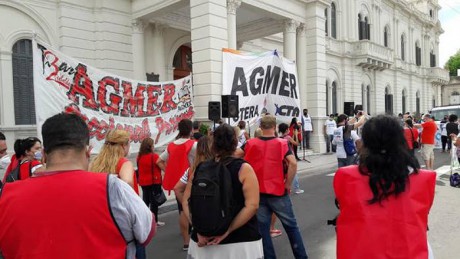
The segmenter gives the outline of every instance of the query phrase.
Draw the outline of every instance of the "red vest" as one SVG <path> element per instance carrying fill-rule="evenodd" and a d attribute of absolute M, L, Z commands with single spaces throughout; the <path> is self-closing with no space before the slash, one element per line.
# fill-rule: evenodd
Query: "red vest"
<path fill-rule="evenodd" d="M 43 259 L 78 258 L 125 258 L 127 244 L 117 227 L 108 205 L 107 188 L 108 174 L 98 174 L 82 171 L 67 171 L 54 174 L 35 177 L 22 181 L 6 184 L 0 198 L 0 248 L 5 258 Z"/>
<path fill-rule="evenodd" d="M 427 240 L 427 226 L 428 216 L 434 197 L 436 174 L 432 171 L 420 170 L 418 174 L 411 174 L 405 191 L 397 196 L 391 196 L 380 204 L 368 204 L 368 200 L 373 197 L 369 184 L 369 177 L 364 175 L 360 174 L 357 166 L 350 166 L 339 168 L 334 177 L 334 190 L 340 206 L 340 213 L 337 220 L 337 259 L 363 258 L 382 259 L 404 258 L 417 259 L 428 259 Z"/>
<path fill-rule="evenodd" d="M 188 158 L 188 155 L 193 146 L 195 142 L 194 140 L 188 140 L 182 144 L 178 145 L 171 142 L 167 147 L 168 155 L 169 155 L 168 160 L 166 163 L 165 173 L 163 181 L 163 188 L 166 190 L 173 190 L 176 184 L 184 173 L 186 169 L 190 166 Z"/>
<path fill-rule="evenodd" d="M 248 140 L 245 146 L 245 155 L 244 159 L 253 167 L 259 182 L 260 193 L 282 196 L 285 192 L 284 183 L 285 185 L 285 176 L 283 167 L 283 163 L 285 156 L 289 149 L 286 139 L 276 138 L 268 140 L 262 140 L 258 138 L 254 138 L 249 140 Z"/>
<path fill-rule="evenodd" d="M 121 168 L 125 162 L 130 161 L 127 158 L 123 157 L 121 158 L 120 158 L 117 164 L 116 169 L 117 176 L 119 177 L 119 175 Z M 136 175 L 133 171 L 133 188 L 137 195 L 139 195 L 139 189 Z"/>
<path fill-rule="evenodd" d="M 139 185 L 144 186 L 148 186 L 154 184 L 161 184 L 162 182 L 161 170 L 156 163 L 158 159 L 158 155 L 154 153 L 150 153 L 150 154 L 141 155 L 137 160 L 138 171 L 139 175 Z"/>

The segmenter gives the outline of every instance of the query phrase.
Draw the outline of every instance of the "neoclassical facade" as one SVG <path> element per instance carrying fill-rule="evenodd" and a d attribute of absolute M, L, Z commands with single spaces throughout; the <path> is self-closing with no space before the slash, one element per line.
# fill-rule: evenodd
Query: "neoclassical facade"
<path fill-rule="evenodd" d="M 433 106 L 441 103 L 441 85 L 449 82 L 448 73 L 439 67 L 439 35 L 443 32 L 438 17 L 440 7 L 437 0 L 229 0 L 40 0 L 13 1 L 0 0 L 0 116 L 0 130 L 6 133 L 10 144 L 16 138 L 36 135 L 30 41 L 34 35 L 40 40 L 81 61 L 112 73 L 136 79 L 165 81 L 183 77 L 193 72 L 196 119 L 207 120 L 207 106 L 209 101 L 219 101 L 222 89 L 222 48 L 230 48 L 257 52 L 276 49 L 289 59 L 296 60 L 302 107 L 308 108 L 314 123 L 312 146 L 317 153 L 326 151 L 321 129 L 327 113 L 343 113 L 345 103 L 361 104 L 370 113 L 426 112 Z"/>

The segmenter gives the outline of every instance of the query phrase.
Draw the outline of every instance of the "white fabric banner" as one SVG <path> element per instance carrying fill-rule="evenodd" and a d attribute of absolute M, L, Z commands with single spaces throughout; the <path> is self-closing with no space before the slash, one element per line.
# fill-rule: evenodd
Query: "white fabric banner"
<path fill-rule="evenodd" d="M 258 124 L 259 117 L 266 112 L 277 117 L 278 123 L 282 122 L 289 123 L 293 117 L 300 118 L 300 95 L 295 62 L 279 56 L 276 51 L 272 51 L 259 54 L 251 53 L 246 53 L 229 49 L 223 49 L 223 95 L 238 95 L 239 101 L 239 107 L 238 118 L 231 119 L 231 124 L 235 125 L 238 121 L 243 120 L 247 122 L 251 125 Z"/>
<path fill-rule="evenodd" d="M 194 107 L 192 101 L 192 77 L 188 76 L 179 80 L 164 82 L 150 82 L 138 81 L 114 75 L 97 69 L 65 55 L 50 47 L 33 42 L 34 58 L 34 82 L 35 102 L 38 132 L 41 137 L 41 127 L 46 119 L 58 113 L 63 112 L 77 113 L 87 122 L 90 133 L 90 143 L 93 147 L 93 153 L 98 153 L 109 130 L 116 129 L 123 129 L 130 132 L 131 152 L 138 152 L 140 144 L 144 138 L 150 137 L 154 139 L 156 146 L 162 146 L 174 140 L 178 132 L 177 126 L 179 121 L 185 118 L 191 119 L 194 115 Z"/>

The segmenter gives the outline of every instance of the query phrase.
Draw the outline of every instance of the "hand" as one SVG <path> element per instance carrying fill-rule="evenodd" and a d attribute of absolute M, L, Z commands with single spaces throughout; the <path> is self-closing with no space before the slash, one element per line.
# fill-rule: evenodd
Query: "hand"
<path fill-rule="evenodd" d="M 211 237 L 209 237 L 203 236 L 199 234 L 197 234 L 198 240 L 199 241 L 197 243 L 198 247 L 203 247 L 207 245 L 208 245 L 209 241 L 213 238 Z"/>
<path fill-rule="evenodd" d="M 223 235 L 219 236 L 215 236 L 210 238 L 209 242 L 206 244 L 211 245 L 216 245 L 218 244 L 228 236 L 229 234 L 228 229 Z"/>

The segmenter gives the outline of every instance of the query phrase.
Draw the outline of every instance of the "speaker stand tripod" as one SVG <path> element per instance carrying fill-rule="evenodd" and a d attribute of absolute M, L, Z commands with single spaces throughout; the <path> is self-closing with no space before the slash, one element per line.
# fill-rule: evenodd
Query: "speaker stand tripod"
<path fill-rule="evenodd" d="M 310 161 L 306 158 L 306 148 L 303 148 L 303 159 L 302 160 L 307 162 L 310 163 L 312 162 Z"/>

